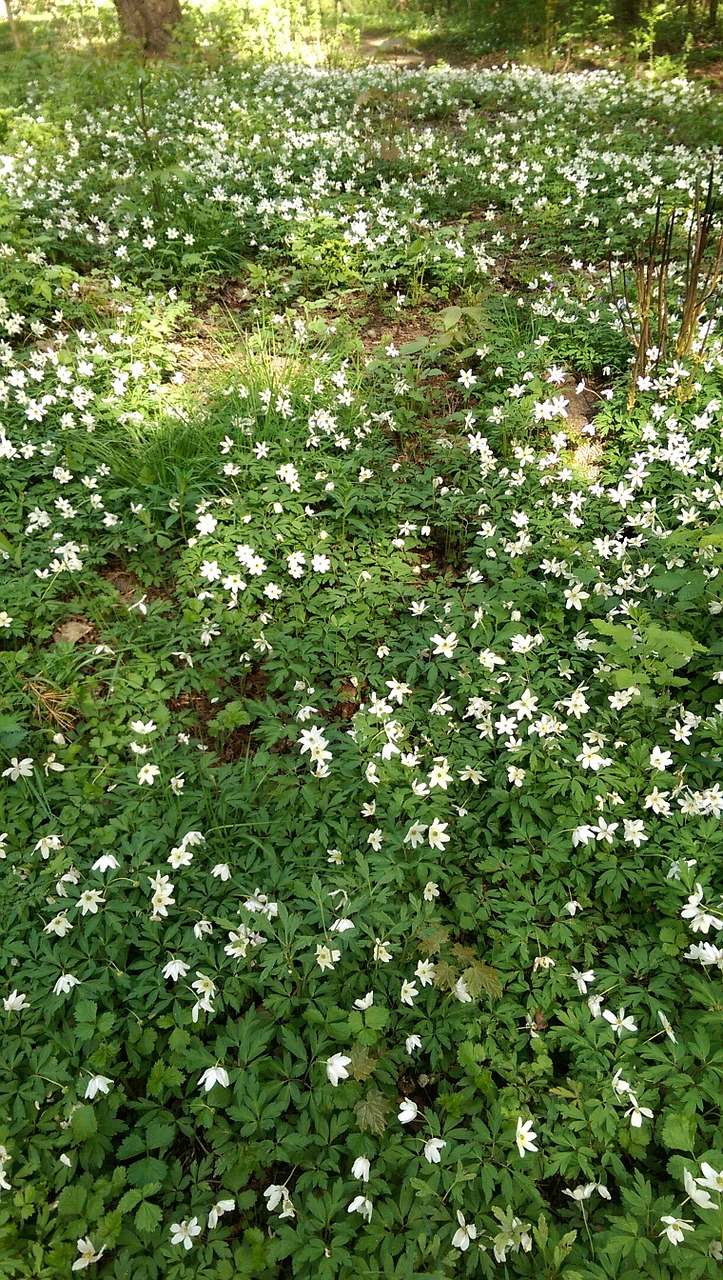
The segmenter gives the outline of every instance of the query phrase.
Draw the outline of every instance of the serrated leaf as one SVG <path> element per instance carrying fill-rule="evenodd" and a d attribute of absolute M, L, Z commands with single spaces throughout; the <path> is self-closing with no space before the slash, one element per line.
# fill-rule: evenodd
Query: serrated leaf
<path fill-rule="evenodd" d="M 82 1216 L 86 1198 L 86 1188 L 78 1184 L 72 1184 L 63 1188 L 58 1197 L 57 1206 L 57 1214 L 68 1216 Z"/>
<path fill-rule="evenodd" d="M 482 1045 L 468 1041 L 464 1041 L 460 1046 L 457 1055 L 457 1059 L 461 1067 L 469 1070 L 476 1071 L 479 1064 L 485 1060 L 486 1055 Z"/>
<path fill-rule="evenodd" d="M 146 1092 L 148 1097 L 159 1097 L 166 1088 L 174 1088 L 182 1083 L 183 1075 L 180 1069 L 176 1066 L 157 1061 L 153 1066 L 149 1074 Z"/>
<path fill-rule="evenodd" d="M 156 1149 L 165 1151 L 171 1144 L 175 1136 L 175 1125 L 164 1123 L 159 1120 L 155 1120 L 149 1125 L 145 1131 L 145 1140 L 147 1148 L 150 1150 Z"/>
<path fill-rule="evenodd" d="M 677 1113 L 669 1113 L 664 1117 L 661 1134 L 662 1143 L 669 1149 L 693 1152 L 694 1148 L 694 1123 L 688 1116 Z"/>
<path fill-rule="evenodd" d="M 155 1204 L 143 1201 L 138 1208 L 134 1221 L 136 1229 L 141 1235 L 147 1235 L 152 1233 L 159 1225 L 162 1219 L 162 1210 Z"/>
<path fill-rule="evenodd" d="M 82 1105 L 75 1110 L 71 1118 L 71 1132 L 78 1141 L 84 1141 L 94 1135 L 98 1127 L 96 1114 L 93 1105 Z"/>
<path fill-rule="evenodd" d="M 435 963 L 435 986 L 442 990 L 453 991 L 459 976 L 457 970 L 445 960 L 440 960 Z"/>
<path fill-rule="evenodd" d="M 437 1195 L 436 1189 L 422 1179 L 416 1178 L 411 1178 L 409 1183 L 421 1198 L 429 1198 Z"/>
<path fill-rule="evenodd" d="M 599 619 L 591 619 L 591 626 L 601 634 L 609 637 L 617 644 L 619 648 L 627 651 L 635 646 L 636 642 L 633 629 L 621 624 L 617 624 Z"/>
<path fill-rule="evenodd" d="M 543 1213 L 539 1217 L 538 1222 L 534 1230 L 534 1234 L 540 1247 L 544 1249 L 549 1237 L 549 1229 Z"/>
<path fill-rule="evenodd" d="M 80 1000 L 75 1010 L 75 1018 L 77 1023 L 89 1023 L 95 1025 L 97 1014 L 97 1003 L 90 1000 Z"/>
<path fill-rule="evenodd" d="M 350 1073 L 354 1079 L 361 1082 L 369 1078 L 373 1075 L 376 1065 L 377 1058 L 368 1051 L 367 1047 L 355 1042 L 350 1051 L 351 1062 Z"/>
<path fill-rule="evenodd" d="M 449 930 L 442 925 L 433 923 L 428 926 L 420 929 L 417 935 L 419 942 L 419 949 L 423 955 L 429 956 L 437 954 L 450 938 Z"/>
<path fill-rule="evenodd" d="M 372 87 L 362 91 L 356 96 L 354 105 L 359 106 L 364 106 L 371 102 L 383 101 L 386 95 L 381 88 Z"/>
<path fill-rule="evenodd" d="M 352 1035 L 357 1035 L 363 1030 L 364 1024 L 364 1019 L 362 1013 L 356 1010 L 351 1010 L 348 1018 L 350 1031 Z"/>
<path fill-rule="evenodd" d="M 458 960 L 473 963 L 477 960 L 476 952 L 471 947 L 461 944 L 454 944 L 451 948 L 452 953 Z"/>
<path fill-rule="evenodd" d="M 183 1052 L 190 1042 L 190 1034 L 182 1028 L 176 1027 L 172 1032 L 169 1038 L 169 1046 L 172 1052 L 177 1053 Z"/>
<path fill-rule="evenodd" d="M 129 1166 L 128 1171 L 128 1180 L 133 1186 L 140 1187 L 150 1183 L 162 1182 L 168 1171 L 165 1162 L 157 1158 L 149 1156 Z"/>
<path fill-rule="evenodd" d="M 607 680 L 609 684 L 616 689 L 627 689 L 635 686 L 639 686 L 644 683 L 649 683 L 648 677 L 640 671 L 634 672 L 630 668 L 622 667 L 614 670 L 607 674 Z"/>
<path fill-rule="evenodd" d="M 116 1155 L 119 1160 L 129 1159 L 142 1154 L 145 1150 L 145 1144 L 142 1138 L 136 1133 L 131 1133 L 124 1138 L 117 1150 Z"/>
<path fill-rule="evenodd" d="M 301 1062 L 306 1062 L 308 1058 L 307 1050 L 301 1037 L 289 1027 L 282 1027 L 279 1034 L 280 1041 L 290 1053 Z"/>
<path fill-rule="evenodd" d="M 481 961 L 476 960 L 464 971 L 462 976 L 468 992 L 474 1000 L 483 993 L 498 1000 L 502 994 L 502 985 L 495 969 Z"/>
<path fill-rule="evenodd" d="M 386 1128 L 386 1117 L 391 1109 L 391 1103 L 376 1089 L 370 1089 L 364 1097 L 358 1101 L 354 1107 L 354 1111 L 359 1129 L 363 1132 L 370 1132 L 377 1136 L 381 1136 Z"/>
<path fill-rule="evenodd" d="M 388 1024 L 390 1016 L 389 1010 L 383 1006 L 371 1005 L 364 1013 L 364 1022 L 367 1027 L 376 1030 L 381 1030 Z"/>
<path fill-rule="evenodd" d="M 127 1213 L 136 1207 L 142 1199 L 142 1193 L 138 1190 L 128 1190 L 121 1198 L 117 1207 L 121 1213 Z"/>
<path fill-rule="evenodd" d="M 12 715 L 2 714 L 0 717 L 0 742 L 7 750 L 11 750 L 20 744 L 27 735 L 27 730 L 21 721 Z"/>

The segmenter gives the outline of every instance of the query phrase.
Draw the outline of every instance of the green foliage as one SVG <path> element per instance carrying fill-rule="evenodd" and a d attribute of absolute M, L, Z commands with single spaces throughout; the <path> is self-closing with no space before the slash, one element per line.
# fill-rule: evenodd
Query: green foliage
<path fill-rule="evenodd" d="M 708 156 L 670 146 L 675 131 L 705 103 L 714 135 L 718 108 L 692 87 L 629 83 L 614 75 L 559 79 L 536 71 L 315 73 L 282 67 L 147 68 L 141 105 L 134 65 L 77 81 L 77 108 L 38 71 L 12 109 L 3 225 L 0 691 L 0 1066 L 0 1276 L 48 1280 L 85 1267 L 108 1280 L 495 1275 L 669 1280 L 718 1274 L 721 1236 L 721 855 L 723 350 L 715 333 L 705 353 L 660 368 L 629 415 L 624 340 L 602 260 L 646 229 L 653 189 L 691 183 Z M 393 154 L 374 143 L 372 126 L 402 94 Z"/>

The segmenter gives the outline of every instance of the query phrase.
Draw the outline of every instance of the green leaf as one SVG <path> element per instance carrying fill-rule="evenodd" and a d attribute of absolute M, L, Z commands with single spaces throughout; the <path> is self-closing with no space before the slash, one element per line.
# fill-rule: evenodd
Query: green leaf
<path fill-rule="evenodd" d="M 168 1088 L 176 1088 L 182 1083 L 183 1075 L 180 1069 L 174 1065 L 167 1064 L 159 1060 L 154 1063 L 149 1074 L 146 1089 L 147 1097 L 159 1097 Z"/>
<path fill-rule="evenodd" d="M 76 1183 L 64 1187 L 58 1196 L 57 1211 L 60 1215 L 81 1217 L 86 1199 L 86 1187 Z"/>
<path fill-rule="evenodd" d="M 469 993 L 473 999 L 477 999 L 483 993 L 495 999 L 499 999 L 502 995 L 503 988 L 498 974 L 495 969 L 481 961 L 476 960 L 463 972 L 462 977 Z"/>
<path fill-rule="evenodd" d="M 416 1178 L 410 1178 L 410 1185 L 422 1199 L 428 1199 L 437 1195 L 436 1189 L 428 1183 L 422 1179 Z"/>
<path fill-rule="evenodd" d="M 0 744 L 9 751 L 16 747 L 27 737 L 28 731 L 21 721 L 14 716 L 5 714 L 0 714 Z"/>
<path fill-rule="evenodd" d="M 137 1133 L 133 1132 L 125 1137 L 117 1149 L 116 1154 L 119 1160 L 123 1160 L 135 1157 L 142 1154 L 146 1149 L 144 1139 Z"/>
<path fill-rule="evenodd" d="M 459 322 L 462 317 L 463 312 L 461 307 L 455 305 L 447 308 L 441 313 L 441 319 L 444 330 L 447 331 L 451 329 Z"/>
<path fill-rule="evenodd" d="M 533 1234 L 540 1248 L 544 1249 L 547 1243 L 549 1236 L 549 1229 L 544 1214 L 540 1214 L 537 1225 L 533 1230 Z"/>
<path fill-rule="evenodd" d="M 389 1022 L 390 1016 L 389 1010 L 383 1006 L 372 1005 L 364 1011 L 364 1020 L 367 1027 L 377 1030 L 381 1030 L 385 1028 Z"/>
<path fill-rule="evenodd" d="M 142 1199 L 142 1192 L 138 1190 L 128 1190 L 121 1198 L 117 1207 L 122 1214 L 130 1211 L 136 1207 Z"/>
<path fill-rule="evenodd" d="M 141 1235 L 147 1235 L 156 1230 L 162 1220 L 163 1215 L 160 1207 L 144 1200 L 140 1205 L 136 1213 L 134 1221 L 136 1229 Z"/>
<path fill-rule="evenodd" d="M 392 1108 L 390 1103 L 377 1089 L 370 1089 L 363 1098 L 355 1104 L 354 1111 L 359 1129 L 363 1132 L 370 1132 L 377 1136 L 381 1136 L 386 1128 L 386 1117 Z"/>
<path fill-rule="evenodd" d="M 350 1055 L 351 1059 L 350 1073 L 356 1081 L 363 1081 L 371 1077 L 375 1071 L 377 1059 L 376 1055 L 370 1053 L 364 1045 L 356 1043 L 351 1047 Z"/>
<path fill-rule="evenodd" d="M 661 1133 L 662 1142 L 668 1149 L 689 1152 L 693 1153 L 694 1145 L 695 1121 L 686 1115 L 678 1113 L 667 1113 L 664 1118 Z"/>
<path fill-rule="evenodd" d="M 79 1002 L 75 1010 L 75 1018 L 77 1023 L 89 1023 L 95 1025 L 97 1014 L 97 1002 L 85 999 Z"/>
<path fill-rule="evenodd" d="M 296 1058 L 302 1062 L 306 1062 L 308 1057 L 307 1049 L 303 1041 L 299 1035 L 289 1027 L 281 1027 L 279 1034 L 279 1038 L 286 1049 Z"/>
<path fill-rule="evenodd" d="M 98 1128 L 96 1112 L 92 1105 L 82 1105 L 75 1110 L 71 1118 L 71 1131 L 74 1138 L 82 1142 L 96 1134 Z"/>
<path fill-rule="evenodd" d="M 169 1040 L 169 1047 L 173 1053 L 182 1053 L 187 1047 L 190 1042 L 191 1037 L 187 1031 L 180 1027 L 176 1027 L 171 1033 Z"/>
<path fill-rule="evenodd" d="M 151 1150 L 153 1149 L 166 1150 L 172 1143 L 176 1133 L 175 1125 L 161 1122 L 160 1120 L 155 1120 L 149 1125 L 145 1131 L 145 1140 L 147 1148 Z"/>
<path fill-rule="evenodd" d="M 626 651 L 634 648 L 636 643 L 633 629 L 621 624 L 617 624 L 598 619 L 591 619 L 591 625 L 599 633 L 613 639 L 619 648 Z"/>
<path fill-rule="evenodd" d="M 168 1170 L 166 1163 L 158 1158 L 149 1156 L 128 1166 L 128 1181 L 133 1186 L 140 1187 L 152 1182 L 162 1182 L 166 1177 Z"/>

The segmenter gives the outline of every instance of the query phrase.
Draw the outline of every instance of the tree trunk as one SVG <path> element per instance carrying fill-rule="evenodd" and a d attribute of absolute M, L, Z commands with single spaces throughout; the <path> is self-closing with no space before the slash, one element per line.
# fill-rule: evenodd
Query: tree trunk
<path fill-rule="evenodd" d="M 12 6 L 12 0 L 4 0 L 5 8 L 13 47 L 17 50 L 21 50 L 22 44 L 19 31 Z"/>
<path fill-rule="evenodd" d="M 639 0 L 618 0 L 618 14 L 619 20 L 624 27 L 633 27 L 637 25 L 640 19 L 641 4 Z"/>
<path fill-rule="evenodd" d="M 167 52 L 172 36 L 173 27 L 181 20 L 180 0 L 114 0 L 122 33 L 139 43 L 145 52 L 154 55 L 161 55 Z"/>
<path fill-rule="evenodd" d="M 715 27 L 717 22 L 718 8 L 718 0 L 709 0 L 708 20 L 710 27 Z"/>

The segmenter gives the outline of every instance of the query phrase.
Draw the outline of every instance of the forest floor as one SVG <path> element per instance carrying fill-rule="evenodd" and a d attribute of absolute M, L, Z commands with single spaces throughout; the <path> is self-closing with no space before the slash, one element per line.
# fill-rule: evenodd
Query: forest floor
<path fill-rule="evenodd" d="M 464 1274 L 669 1280 L 718 1276 L 723 1255 L 720 977 L 723 694 L 723 350 L 714 251 L 721 234 L 721 177 L 710 169 L 723 126 L 720 98 L 684 79 L 649 80 L 599 68 L 564 76 L 533 68 L 388 66 L 382 41 L 376 60 L 349 68 L 74 60 L 27 66 L 8 57 L 0 88 L 0 407 L 0 775 L 0 1188 L 0 1263 L 22 1280 L 54 1280 L 86 1265 L 105 1280 L 456 1278 Z"/>

